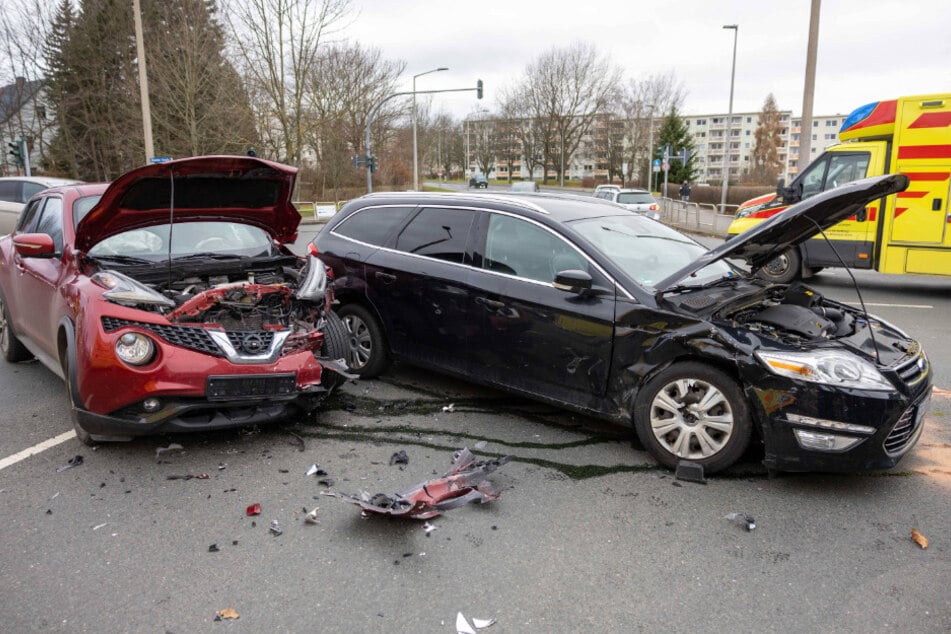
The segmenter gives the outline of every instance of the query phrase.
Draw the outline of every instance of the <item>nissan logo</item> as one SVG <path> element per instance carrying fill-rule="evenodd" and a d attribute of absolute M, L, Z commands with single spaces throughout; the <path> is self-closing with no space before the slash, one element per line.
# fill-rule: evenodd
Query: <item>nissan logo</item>
<path fill-rule="evenodd" d="M 263 338 L 257 334 L 247 334 L 242 341 L 242 347 L 244 351 L 250 354 L 259 353 L 265 349 L 265 344 Z"/>

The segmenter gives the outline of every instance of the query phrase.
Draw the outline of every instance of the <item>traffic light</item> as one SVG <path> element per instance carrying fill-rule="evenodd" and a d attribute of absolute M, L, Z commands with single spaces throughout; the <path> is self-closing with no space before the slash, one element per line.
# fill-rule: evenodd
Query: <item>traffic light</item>
<path fill-rule="evenodd" d="M 378 158 L 374 155 L 366 157 L 367 165 L 370 172 L 376 172 L 378 168 Z"/>
<path fill-rule="evenodd" d="M 481 100 L 483 97 L 483 82 L 481 79 L 477 81 L 476 92 L 477 90 L 477 98 Z"/>
<path fill-rule="evenodd" d="M 13 158 L 13 162 L 16 167 L 24 167 L 24 160 L 22 148 L 22 139 L 12 143 L 8 143 L 9 149 L 10 147 L 9 153 Z"/>
<path fill-rule="evenodd" d="M 358 169 L 364 166 L 365 158 L 364 156 L 354 155 L 351 160 L 354 167 Z"/>

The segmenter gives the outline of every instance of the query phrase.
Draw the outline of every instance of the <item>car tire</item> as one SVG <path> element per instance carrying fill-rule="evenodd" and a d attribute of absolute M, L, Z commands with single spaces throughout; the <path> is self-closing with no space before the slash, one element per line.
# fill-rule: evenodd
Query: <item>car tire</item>
<path fill-rule="evenodd" d="M 389 350 L 383 332 L 382 326 L 377 318 L 367 309 L 363 306 L 358 304 L 346 304 L 337 311 L 345 326 L 348 339 L 348 347 L 347 360 L 350 371 L 364 378 L 371 378 L 377 376 L 387 368 L 390 362 Z"/>
<path fill-rule="evenodd" d="M 1 295 L 0 298 L 0 351 L 6 361 L 13 363 L 29 360 L 34 357 L 31 352 L 25 347 L 16 335 L 14 331 L 12 322 L 7 305 Z"/>
<path fill-rule="evenodd" d="M 752 425 L 745 397 L 737 382 L 721 371 L 709 365 L 697 362 L 683 362 L 671 365 L 651 378 L 639 391 L 634 410 L 634 426 L 641 443 L 660 463 L 674 469 L 681 460 L 699 463 L 709 473 L 715 473 L 733 465 L 742 455 L 750 442 Z"/>
<path fill-rule="evenodd" d="M 323 331 L 324 339 L 323 345 L 321 351 L 321 355 L 334 359 L 343 359 L 349 363 L 349 345 L 347 328 L 343 321 L 336 313 L 328 310 L 324 316 L 325 320 Z"/>
<path fill-rule="evenodd" d="M 788 283 L 800 277 L 801 267 L 801 257 L 798 249 L 794 247 L 790 247 L 778 256 L 764 265 L 757 273 L 760 278 L 777 283 Z"/>
<path fill-rule="evenodd" d="M 62 360 L 62 366 L 66 387 L 66 395 L 70 418 L 78 440 L 84 445 L 92 447 L 97 445 L 91 434 L 84 429 L 80 424 L 78 420 L 76 400 L 74 397 L 74 380 L 71 374 L 68 358 L 68 352 L 64 351 L 64 357 Z"/>

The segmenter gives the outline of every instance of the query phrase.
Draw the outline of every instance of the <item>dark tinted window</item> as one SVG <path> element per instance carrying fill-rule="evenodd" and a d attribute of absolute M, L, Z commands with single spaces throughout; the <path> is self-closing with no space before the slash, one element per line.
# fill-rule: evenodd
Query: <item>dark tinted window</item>
<path fill-rule="evenodd" d="M 463 263 L 466 243 L 475 212 L 467 210 L 429 208 L 421 211 L 403 230 L 398 237 L 396 248 L 402 251 L 454 262 Z"/>
<path fill-rule="evenodd" d="M 32 228 L 38 215 L 37 213 L 42 206 L 44 199 L 39 199 L 30 203 L 25 209 L 21 215 L 17 227 L 17 232 L 24 233 L 32 232 Z"/>
<path fill-rule="evenodd" d="M 409 207 L 380 207 L 366 209 L 356 212 L 350 216 L 334 229 L 334 233 L 356 240 L 380 247 L 394 228 L 403 222 L 413 208 Z"/>
<path fill-rule="evenodd" d="M 552 282 L 558 272 L 571 269 L 580 270 L 591 273 L 587 260 L 571 245 L 549 231 L 532 223 L 501 214 L 492 214 L 490 219 L 483 262 L 483 268 L 499 272 L 548 283 Z"/>
<path fill-rule="evenodd" d="M 12 180 L 6 181 L 0 180 L 0 200 L 10 202 L 23 202 L 22 193 L 22 185 L 21 181 Z"/>
<path fill-rule="evenodd" d="M 50 197 L 47 201 L 36 227 L 35 232 L 48 234 L 52 237 L 56 253 L 62 252 L 63 244 L 62 201 L 59 197 Z"/>

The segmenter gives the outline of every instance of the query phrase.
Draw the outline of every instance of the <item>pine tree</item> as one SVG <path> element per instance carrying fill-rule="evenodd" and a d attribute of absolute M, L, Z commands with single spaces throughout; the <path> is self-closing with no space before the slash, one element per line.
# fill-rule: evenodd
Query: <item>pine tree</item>
<path fill-rule="evenodd" d="M 680 184 L 684 181 L 693 182 L 696 175 L 695 160 L 695 147 L 693 139 L 685 122 L 679 115 L 675 106 L 665 118 L 664 122 L 659 132 L 654 157 L 663 160 L 665 146 L 670 146 L 670 167 L 668 175 L 668 183 Z M 684 150 L 690 153 L 686 164 L 679 158 Z M 663 183 L 663 172 L 658 175 Z"/>
<path fill-rule="evenodd" d="M 754 145 L 751 155 L 751 167 L 747 175 L 749 182 L 757 184 L 774 184 L 783 168 L 779 153 L 782 142 L 782 132 L 783 126 L 781 118 L 774 96 L 771 92 L 765 99 L 754 134 Z"/>

